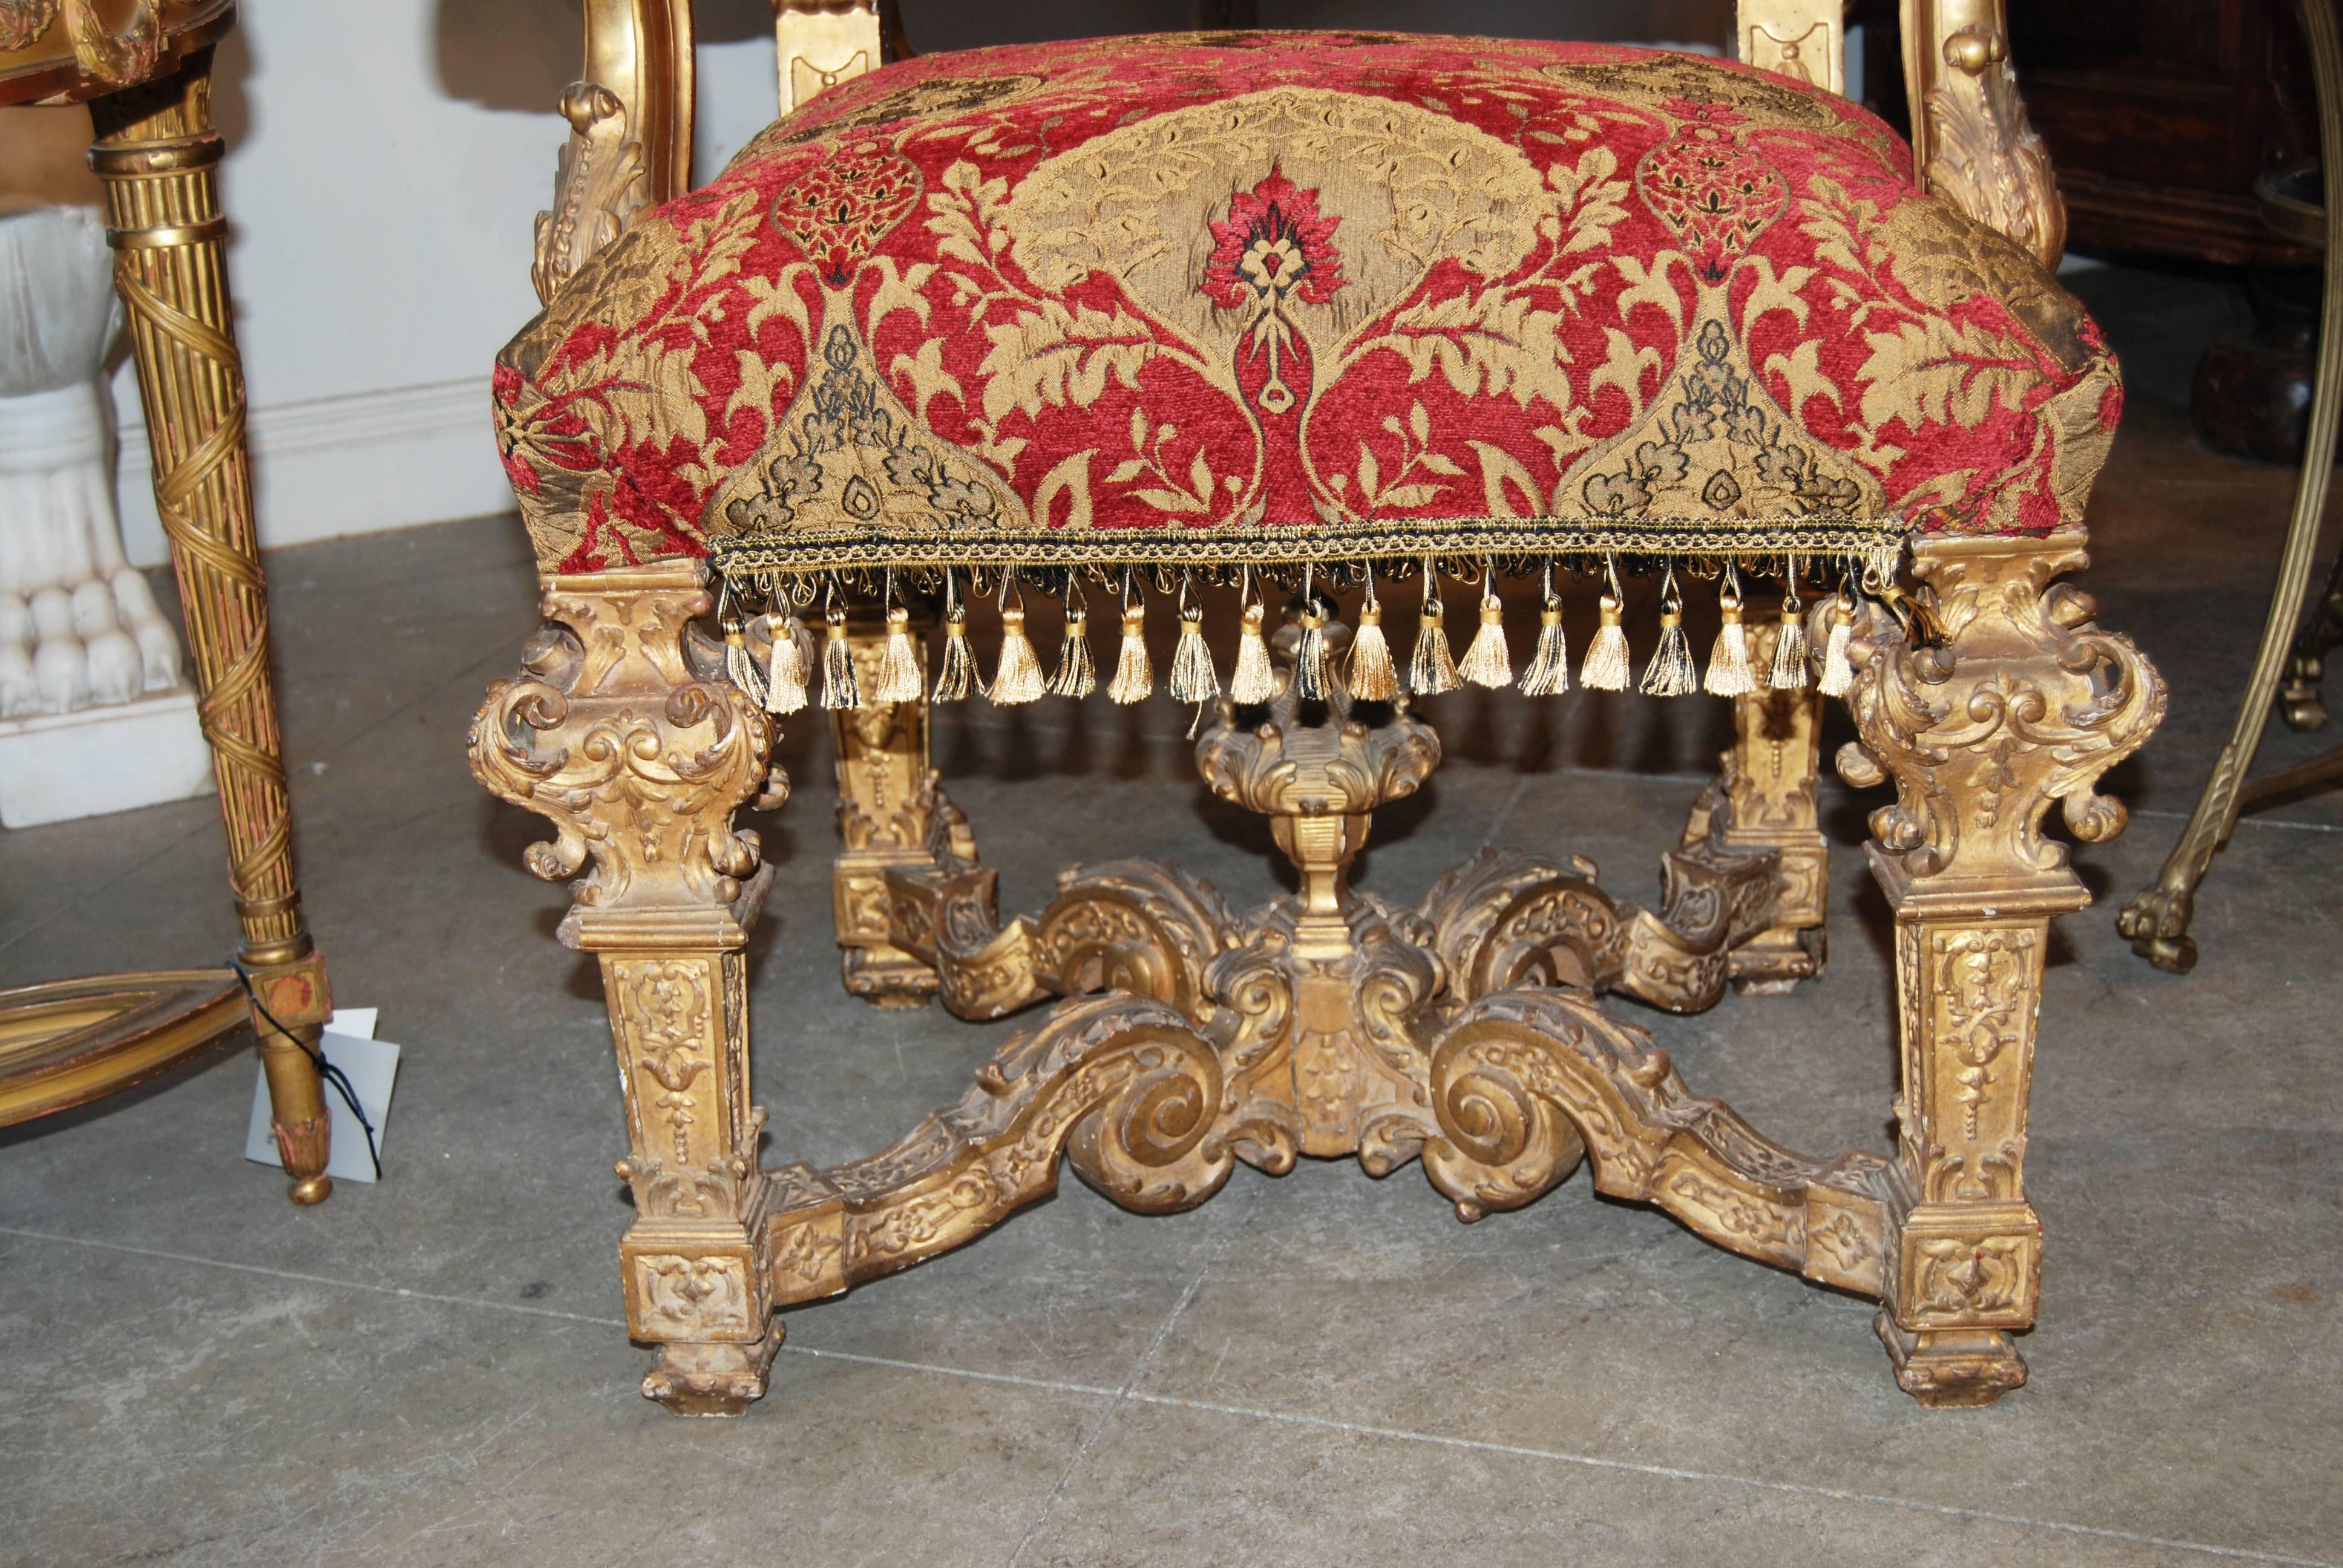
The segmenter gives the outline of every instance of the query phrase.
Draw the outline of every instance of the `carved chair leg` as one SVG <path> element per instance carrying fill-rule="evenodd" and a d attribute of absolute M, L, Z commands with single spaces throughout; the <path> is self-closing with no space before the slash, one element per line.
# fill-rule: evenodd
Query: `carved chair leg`
<path fill-rule="evenodd" d="M 690 623 L 712 607 L 699 564 L 683 561 L 644 569 L 548 579 L 543 611 L 550 624 L 527 648 L 523 678 L 494 684 L 469 738 L 473 773 L 489 791 L 549 818 L 559 833 L 527 852 L 528 869 L 548 880 L 572 876 L 593 856 L 558 932 L 565 944 L 598 956 L 619 1067 L 631 1151 L 618 1171 L 632 1186 L 637 1215 L 620 1247 L 630 1337 L 660 1348 L 643 1392 L 679 1414 L 738 1413 L 760 1394 L 781 1330 L 774 1320 L 765 1241 L 771 1188 L 757 1164 L 763 1110 L 750 1104 L 744 946 L 769 880 L 754 834 L 731 829 L 734 810 L 765 786 L 772 740 L 770 719 L 724 678 L 722 648 Z"/>
<path fill-rule="evenodd" d="M 925 698 L 912 703 L 869 702 L 832 713 L 840 799 L 838 821 L 843 847 L 833 873 L 833 905 L 843 980 L 849 992 L 884 1008 L 922 1007 L 940 987 L 935 969 L 890 941 L 887 876 L 890 869 L 949 870 L 976 862 L 977 848 L 964 818 L 941 789 L 929 756 L 930 705 Z M 878 604 L 865 601 L 850 612 L 849 636 L 860 690 L 876 690 L 888 633 Z M 913 643 L 920 657 L 923 688 L 928 684 L 924 641 L 915 611 Z"/>
<path fill-rule="evenodd" d="M 1735 740 L 1721 756 L 1719 777 L 1694 805 L 1683 842 L 1686 850 L 1707 840 L 1714 828 L 1726 848 L 1775 850 L 1780 858 L 1775 893 L 1775 924 L 1730 950 L 1729 972 L 1735 990 L 1745 994 L 1785 995 L 1803 980 L 1820 977 L 1826 955 L 1825 928 L 1828 883 L 1828 845 L 1818 827 L 1816 787 L 1822 699 L 1813 689 L 1765 690 L 1735 699 Z M 1771 667 L 1776 627 L 1764 622 L 1751 628 L 1751 663 L 1761 671 Z"/>
<path fill-rule="evenodd" d="M 2096 629 L 2089 597 L 2050 579 L 2087 562 L 2078 535 L 2038 540 L 1954 540 L 1916 546 L 1914 565 L 1949 634 L 1944 647 L 1919 648 L 1875 622 L 1857 643 L 1858 679 L 1849 697 L 1863 741 L 1841 753 L 1841 772 L 1859 787 L 1894 778 L 1899 799 L 1872 815 L 1871 864 L 1896 910 L 1901 1040 L 1900 1138 L 1890 1216 L 1897 1234 L 1877 1324 L 1903 1387 L 1928 1405 L 1987 1404 L 2026 1377 L 2011 1336 L 2033 1325 L 2039 1281 L 2040 1224 L 2022 1184 L 2028 1095 L 2048 920 L 2089 901 L 2062 848 L 2042 838 L 2041 820 L 2055 799 L 2075 838 L 2097 842 L 2123 829 L 2124 808 L 2092 792 L 2095 780 L 2144 741 L 2164 715 L 2165 686 L 2130 640 Z"/>

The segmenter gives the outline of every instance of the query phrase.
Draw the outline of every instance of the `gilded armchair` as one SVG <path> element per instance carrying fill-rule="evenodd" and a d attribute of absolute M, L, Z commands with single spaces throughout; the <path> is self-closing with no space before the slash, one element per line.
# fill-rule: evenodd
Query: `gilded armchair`
<path fill-rule="evenodd" d="M 2087 899 L 2042 822 L 2054 801 L 2078 839 L 2119 832 L 2125 811 L 2091 788 L 2162 716 L 2158 676 L 2060 577 L 2085 564 L 2080 515 L 2120 400 L 2098 333 L 2053 280 L 2062 209 L 2016 98 L 1996 0 L 1906 5 L 1917 148 L 1842 100 L 1838 5 L 1744 0 L 1738 65 L 1614 48 L 1351 34 L 1175 35 L 976 52 L 887 65 L 880 16 L 859 5 L 779 7 L 782 117 L 705 188 L 688 193 L 689 22 L 680 5 L 594 0 L 553 211 L 539 219 L 537 279 L 548 305 L 498 362 L 498 437 L 540 558 L 548 625 L 475 721 L 476 774 L 558 826 L 529 868 L 576 883 L 563 940 L 599 956 L 625 1092 L 637 1217 L 621 1247 L 630 1333 L 659 1348 L 644 1392 L 680 1412 L 736 1412 L 763 1392 L 781 1305 L 827 1297 L 966 1241 L 1055 1185 L 1061 1156 L 1116 1203 L 1158 1212 L 1202 1203 L 1233 1168 L 1353 1154 L 1378 1177 L 1416 1160 L 1463 1220 L 1527 1204 L 1588 1161 L 1599 1191 L 1655 1204 L 1719 1246 L 1870 1298 L 1900 1384 L 1928 1404 L 1986 1403 L 2023 1381 L 2041 1232 L 2022 1185 L 2026 1105 L 2047 921 Z M 1605 893 L 1583 859 L 1484 852 L 1406 910 L 1347 888 L 1374 809 L 1419 788 L 1441 753 L 1411 699 L 1469 681 L 1549 696 L 1573 682 L 1733 701 L 1737 738 L 1664 865 L 1657 912 Z M 759 1167 L 742 952 L 770 879 L 735 809 L 787 798 L 769 759 L 777 722 L 819 703 L 835 725 L 841 803 L 833 912 L 849 987 L 872 1000 L 987 1019 L 1047 1004 L 951 1107 L 880 1155 L 830 1170 Z M 1177 868 L 1124 860 L 1068 871 L 1044 911 L 1010 919 L 926 753 L 931 702 L 1148 694 L 1200 704 L 1199 769 L 1217 793 L 1268 816 L 1301 891 L 1246 915 Z M 1837 759 L 1855 786 L 1895 785 L 1866 851 L 1896 913 L 1903 1084 L 1893 1153 L 1800 1157 L 1686 1087 L 1644 1031 L 1596 1006 L 1604 990 L 1682 1012 L 1819 975 L 1827 856 L 1815 797 L 1822 699 L 1844 697 L 1863 739 Z M 1541 583 L 1535 648 L 1517 665 L 1496 580 Z M 1202 585 L 1241 590 L 1232 666 L 1201 634 Z M 1704 662 L 1682 625 L 1689 589 L 1718 595 L 1721 627 Z M 1660 641 L 1631 650 L 1621 600 L 1661 599 Z M 1599 599 L 1583 662 L 1570 652 L 1574 575 Z M 1053 660 L 1028 632 L 1028 601 L 1064 606 Z M 1451 647 L 1442 581 L 1470 586 L 1478 603 Z M 1091 599 L 1115 605 L 1116 653 L 1091 650 Z M 970 636 L 974 602 L 1000 605 L 997 650 Z"/>

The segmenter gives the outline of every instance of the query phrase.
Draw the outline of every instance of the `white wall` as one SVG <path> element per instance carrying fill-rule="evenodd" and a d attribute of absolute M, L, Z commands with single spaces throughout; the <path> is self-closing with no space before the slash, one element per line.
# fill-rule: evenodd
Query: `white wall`
<path fill-rule="evenodd" d="M 221 186 L 234 229 L 230 266 L 251 403 L 250 427 L 262 541 L 266 547 L 497 512 L 511 503 L 493 447 L 487 387 L 494 353 L 538 308 L 528 280 L 533 214 L 548 203 L 563 126 L 553 106 L 578 65 L 578 5 L 569 0 L 244 0 L 240 30 L 223 45 L 216 71 L 216 113 L 230 146 Z M 1726 0 L 1261 0 L 1266 25 L 1433 25 L 1447 31 L 1600 37 L 1723 35 Z M 699 0 L 698 170 L 703 178 L 773 115 L 773 59 L 768 0 Z M 903 0 L 913 45 L 926 52 L 1050 36 L 1091 35 L 1185 25 L 1188 0 L 1032 0 L 1013 8 L 950 0 Z M 121 494 L 127 544 L 142 565 L 164 559 L 135 384 L 126 365 L 116 383 L 124 436 Z"/>

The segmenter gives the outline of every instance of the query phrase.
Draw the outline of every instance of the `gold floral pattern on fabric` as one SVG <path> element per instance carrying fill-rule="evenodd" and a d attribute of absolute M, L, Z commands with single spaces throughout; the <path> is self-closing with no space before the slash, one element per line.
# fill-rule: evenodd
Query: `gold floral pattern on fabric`
<path fill-rule="evenodd" d="M 1594 46 L 1357 35 L 1168 35 L 990 50 L 906 62 L 830 90 L 758 139 L 711 185 L 657 210 L 581 272 L 500 360 L 495 394 L 505 458 L 545 565 L 569 571 L 713 551 L 729 567 L 780 571 L 981 563 L 1237 562 L 1604 549 L 1732 556 L 1870 554 L 1914 531 L 2045 533 L 2077 522 L 2120 407 L 2114 365 L 2082 310 L 2023 251 L 1911 188 L 1902 144 L 1860 108 L 1785 80 L 1696 57 Z"/>

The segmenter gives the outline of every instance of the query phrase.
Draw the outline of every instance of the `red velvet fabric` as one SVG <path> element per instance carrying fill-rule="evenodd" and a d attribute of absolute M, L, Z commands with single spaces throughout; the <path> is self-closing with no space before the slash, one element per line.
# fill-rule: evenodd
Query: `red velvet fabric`
<path fill-rule="evenodd" d="M 2041 534 L 2076 526 L 2120 408 L 2117 371 L 2094 325 L 2030 256 L 1912 186 L 1905 144 L 1862 109 L 1805 85 L 1713 60 L 1604 46 L 1354 34 L 1144 36 L 987 50 L 908 61 L 839 86 L 764 133 L 709 186 L 647 215 L 579 273 L 499 359 L 494 396 L 504 457 L 546 567 L 571 572 L 707 552 L 769 569 L 1015 561 L 1237 561 L 1615 548 L 1702 555 L 1854 554 L 1910 532 Z"/>

